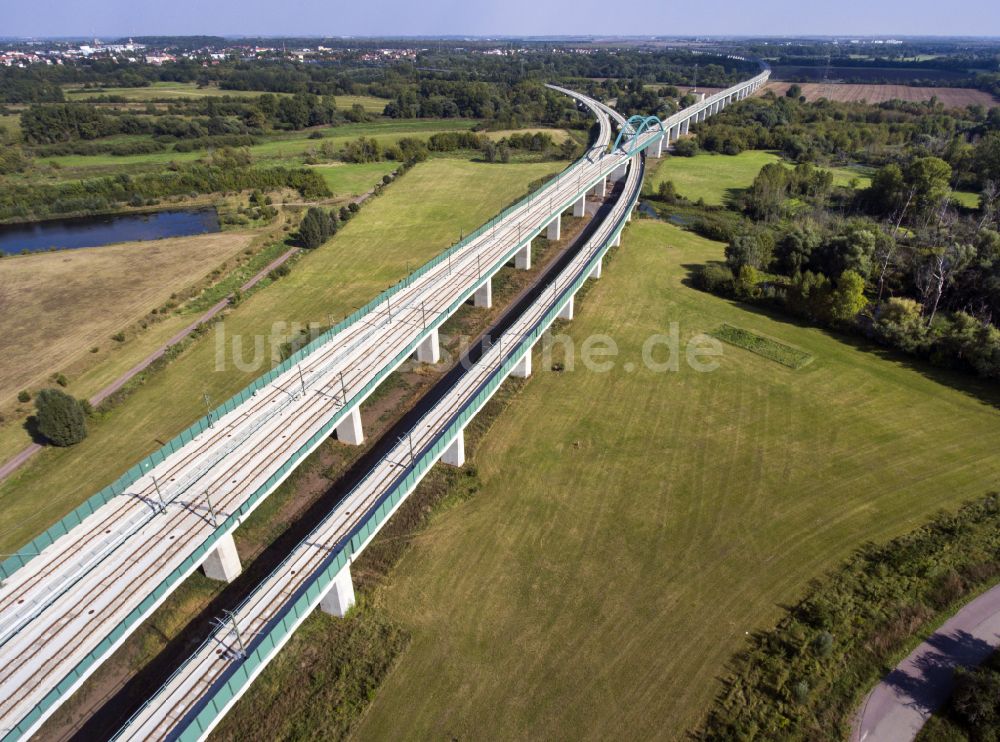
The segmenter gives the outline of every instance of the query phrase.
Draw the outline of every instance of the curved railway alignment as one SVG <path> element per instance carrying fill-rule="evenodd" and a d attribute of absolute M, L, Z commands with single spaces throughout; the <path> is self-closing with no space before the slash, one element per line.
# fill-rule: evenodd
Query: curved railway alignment
<path fill-rule="evenodd" d="M 340 615 L 353 604 L 350 565 L 438 459 L 458 466 L 464 462 L 464 428 L 510 374 L 530 375 L 532 347 L 557 317 L 572 319 L 574 294 L 588 277 L 598 275 L 604 253 L 619 241 L 619 236 L 638 197 L 643 167 L 637 155 L 632 162 L 621 197 L 590 239 L 554 279 L 469 370 L 465 373 L 338 505 L 238 607 L 119 732 L 117 739 L 200 739 L 206 736 L 316 606 Z"/>
<path fill-rule="evenodd" d="M 488 305 L 492 275 L 512 259 L 524 268 L 532 237 L 547 229 L 557 237 L 560 214 L 570 207 L 582 214 L 586 194 L 593 188 L 603 192 L 608 175 L 625 170 L 631 155 L 621 150 L 606 153 L 611 131 L 607 108 L 585 96 L 564 90 L 593 111 L 601 125 L 597 143 L 584 157 L 543 187 L 373 301 L 143 462 L 74 515 L 76 523 L 60 523 L 26 548 L 27 555 L 5 562 L 0 599 L 0 734 L 15 739 L 31 733 L 188 574 L 226 545 L 233 528 L 334 430 L 353 443 L 361 441 L 359 406 L 384 378 L 413 353 L 426 360 L 437 359 L 437 329 L 467 298 Z M 689 122 L 751 92 L 766 81 L 766 73 L 687 109 L 631 143 L 631 153 L 645 148 L 659 154 L 663 142 Z"/>

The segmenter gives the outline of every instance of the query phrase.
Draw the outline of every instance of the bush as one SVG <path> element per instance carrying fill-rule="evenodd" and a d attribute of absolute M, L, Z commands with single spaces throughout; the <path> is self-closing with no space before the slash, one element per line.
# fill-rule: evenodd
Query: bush
<path fill-rule="evenodd" d="M 680 139 L 675 142 L 673 146 L 673 154 L 677 156 L 692 157 L 699 153 L 699 146 L 696 140 L 691 138 L 686 139 Z"/>
<path fill-rule="evenodd" d="M 694 275 L 694 283 L 697 288 L 719 295 L 732 295 L 734 290 L 734 281 L 732 271 L 727 267 L 718 263 L 712 263 L 705 265 L 699 266 Z"/>
<path fill-rule="evenodd" d="M 28 403 L 31 399 L 31 394 L 26 390 L 21 390 L 17 396 L 18 402 L 23 403 Z"/>
<path fill-rule="evenodd" d="M 36 413 L 37 431 L 55 446 L 70 446 L 82 441 L 87 434 L 84 412 L 78 400 L 57 389 L 42 389 L 35 397 Z"/>

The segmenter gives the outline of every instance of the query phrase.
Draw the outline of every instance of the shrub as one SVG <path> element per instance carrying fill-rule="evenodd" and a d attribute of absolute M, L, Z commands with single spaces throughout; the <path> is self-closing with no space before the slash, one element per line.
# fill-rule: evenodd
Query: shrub
<path fill-rule="evenodd" d="M 694 283 L 696 287 L 714 294 L 725 295 L 732 295 L 734 288 L 733 274 L 729 268 L 718 263 L 711 263 L 699 267 L 694 275 Z"/>
<path fill-rule="evenodd" d="M 31 394 L 26 390 L 21 390 L 17 396 L 18 402 L 23 403 L 28 403 L 31 399 Z"/>
<path fill-rule="evenodd" d="M 699 146 L 696 140 L 691 138 L 686 139 L 681 139 L 676 141 L 673 146 L 673 154 L 677 156 L 692 157 L 696 155 L 699 151 Z"/>
<path fill-rule="evenodd" d="M 42 389 L 35 397 L 36 412 L 37 431 L 55 446 L 70 446 L 82 441 L 87 435 L 84 411 L 78 400 L 57 389 Z"/>

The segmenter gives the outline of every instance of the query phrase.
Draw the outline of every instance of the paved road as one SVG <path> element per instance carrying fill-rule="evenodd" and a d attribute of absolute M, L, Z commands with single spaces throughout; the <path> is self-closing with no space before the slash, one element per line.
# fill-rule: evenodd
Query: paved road
<path fill-rule="evenodd" d="M 212 319 L 228 305 L 231 296 L 226 296 L 193 322 L 181 330 L 153 352 L 97 393 L 88 400 L 95 407 L 121 388 L 129 381 L 166 353 L 169 348 L 186 338 L 199 326 Z M 9 460 L 0 465 L 0 482 L 16 470 L 35 454 L 43 448 L 39 443 L 32 443 Z M 284 263 L 298 252 L 298 248 L 291 248 L 265 267 L 239 288 L 243 292 L 249 290 L 262 280 L 268 273 Z"/>
<path fill-rule="evenodd" d="M 852 742 L 904 742 L 914 739 L 930 715 L 946 701 L 952 690 L 954 669 L 959 666 L 972 667 L 979 665 L 1000 645 L 1000 584 L 964 607 L 921 644 L 875 687 L 865 700 L 854 723 L 851 736 Z"/>

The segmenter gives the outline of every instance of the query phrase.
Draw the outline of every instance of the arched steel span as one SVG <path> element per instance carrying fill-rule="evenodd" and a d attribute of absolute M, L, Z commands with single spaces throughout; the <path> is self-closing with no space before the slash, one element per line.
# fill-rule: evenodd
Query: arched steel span
<path fill-rule="evenodd" d="M 628 155 L 632 155 L 638 147 L 638 142 L 640 135 L 646 131 L 650 130 L 655 126 L 659 127 L 662 134 L 667 135 L 662 122 L 657 116 L 651 116 L 643 117 L 638 115 L 634 115 L 627 120 L 624 126 L 622 126 L 610 151 L 616 151 L 624 138 L 631 148 L 624 152 Z"/>

